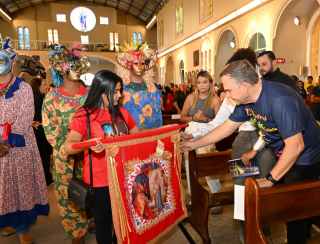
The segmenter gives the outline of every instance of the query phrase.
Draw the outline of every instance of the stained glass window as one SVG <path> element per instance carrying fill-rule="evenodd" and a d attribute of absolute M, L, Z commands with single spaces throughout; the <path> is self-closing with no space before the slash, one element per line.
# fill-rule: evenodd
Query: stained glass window
<path fill-rule="evenodd" d="M 91 9 L 84 7 L 77 7 L 71 11 L 70 18 L 72 26 L 79 31 L 83 32 L 87 32 L 93 30 L 96 24 L 96 17 L 94 13 Z"/>

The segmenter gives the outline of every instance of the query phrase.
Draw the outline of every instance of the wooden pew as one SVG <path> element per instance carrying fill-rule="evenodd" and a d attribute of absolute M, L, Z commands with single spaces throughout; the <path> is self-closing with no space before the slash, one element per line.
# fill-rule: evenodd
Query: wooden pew
<path fill-rule="evenodd" d="M 289 184 L 276 186 L 269 188 L 259 188 L 257 183 L 252 177 L 245 180 L 245 229 L 247 230 L 245 234 L 246 244 L 268 244 L 267 239 L 264 235 L 262 229 L 262 224 L 273 222 L 285 222 L 320 216 L 320 180 L 316 181 L 306 181 L 299 183 Z"/>
<path fill-rule="evenodd" d="M 216 148 L 221 151 L 206 154 L 196 155 L 195 151 L 189 152 L 189 169 L 191 189 L 191 214 L 188 221 L 201 237 L 204 244 L 212 243 L 211 242 L 208 229 L 208 222 L 209 212 L 211 207 L 234 203 L 233 202 L 233 185 L 228 185 L 220 192 L 212 194 L 208 188 L 204 186 L 205 182 L 203 182 L 205 176 L 220 175 L 229 175 L 227 162 L 231 157 L 231 148 L 235 135 L 233 135 L 217 144 Z"/>

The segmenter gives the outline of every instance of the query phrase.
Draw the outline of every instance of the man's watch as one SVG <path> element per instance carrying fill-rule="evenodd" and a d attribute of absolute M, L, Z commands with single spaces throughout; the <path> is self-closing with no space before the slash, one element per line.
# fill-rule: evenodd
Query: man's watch
<path fill-rule="evenodd" d="M 270 172 L 269 172 L 267 176 L 266 175 L 266 179 L 274 184 L 274 185 L 278 183 L 278 181 L 274 179 Z"/>

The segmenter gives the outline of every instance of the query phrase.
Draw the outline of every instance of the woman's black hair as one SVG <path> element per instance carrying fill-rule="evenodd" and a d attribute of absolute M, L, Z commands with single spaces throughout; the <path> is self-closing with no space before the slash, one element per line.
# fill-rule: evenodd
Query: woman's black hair
<path fill-rule="evenodd" d="M 119 76 L 112 72 L 108 70 L 102 70 L 97 72 L 94 78 L 86 100 L 83 108 L 91 112 L 97 109 L 102 107 L 103 103 L 102 96 L 104 93 L 107 97 L 109 102 L 108 109 L 111 116 L 113 123 L 116 116 L 123 116 L 120 112 L 120 104 L 114 105 L 114 101 L 115 87 L 119 82 L 121 86 L 121 94 L 123 87 L 123 81 Z"/>
<path fill-rule="evenodd" d="M 33 78 L 30 83 L 30 84 L 32 88 L 33 92 L 40 92 L 40 87 L 42 83 L 42 79 L 38 78 Z"/>

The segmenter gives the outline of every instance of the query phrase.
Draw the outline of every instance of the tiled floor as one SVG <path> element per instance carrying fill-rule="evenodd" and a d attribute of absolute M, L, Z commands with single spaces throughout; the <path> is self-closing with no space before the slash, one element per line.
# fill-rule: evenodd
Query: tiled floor
<path fill-rule="evenodd" d="M 31 230 L 35 240 L 35 244 L 69 244 L 70 242 L 64 235 L 62 228 L 59 223 L 60 219 L 58 215 L 55 198 L 53 192 L 52 185 L 49 189 L 49 197 L 51 209 L 50 216 L 46 218 L 42 216 L 37 223 Z M 210 215 L 209 228 L 212 241 L 213 244 L 238 244 L 239 242 L 238 238 L 239 228 L 237 223 L 232 218 L 233 210 L 233 206 L 225 206 L 222 215 Z M 178 227 L 176 227 L 155 243 L 168 244 L 187 244 L 187 241 Z M 284 225 L 277 225 L 271 229 L 272 234 L 270 244 L 285 244 L 285 234 Z M 0 237 L 0 244 L 19 244 L 18 240 L 16 236 L 6 237 Z M 186 226 L 189 232 L 192 234 L 195 241 L 200 244 L 201 242 L 198 235 L 193 230 L 191 226 L 188 223 Z M 320 233 L 315 233 L 314 237 L 308 244 L 320 244 Z M 86 244 L 96 244 L 95 239 L 93 235 L 89 235 Z"/>

